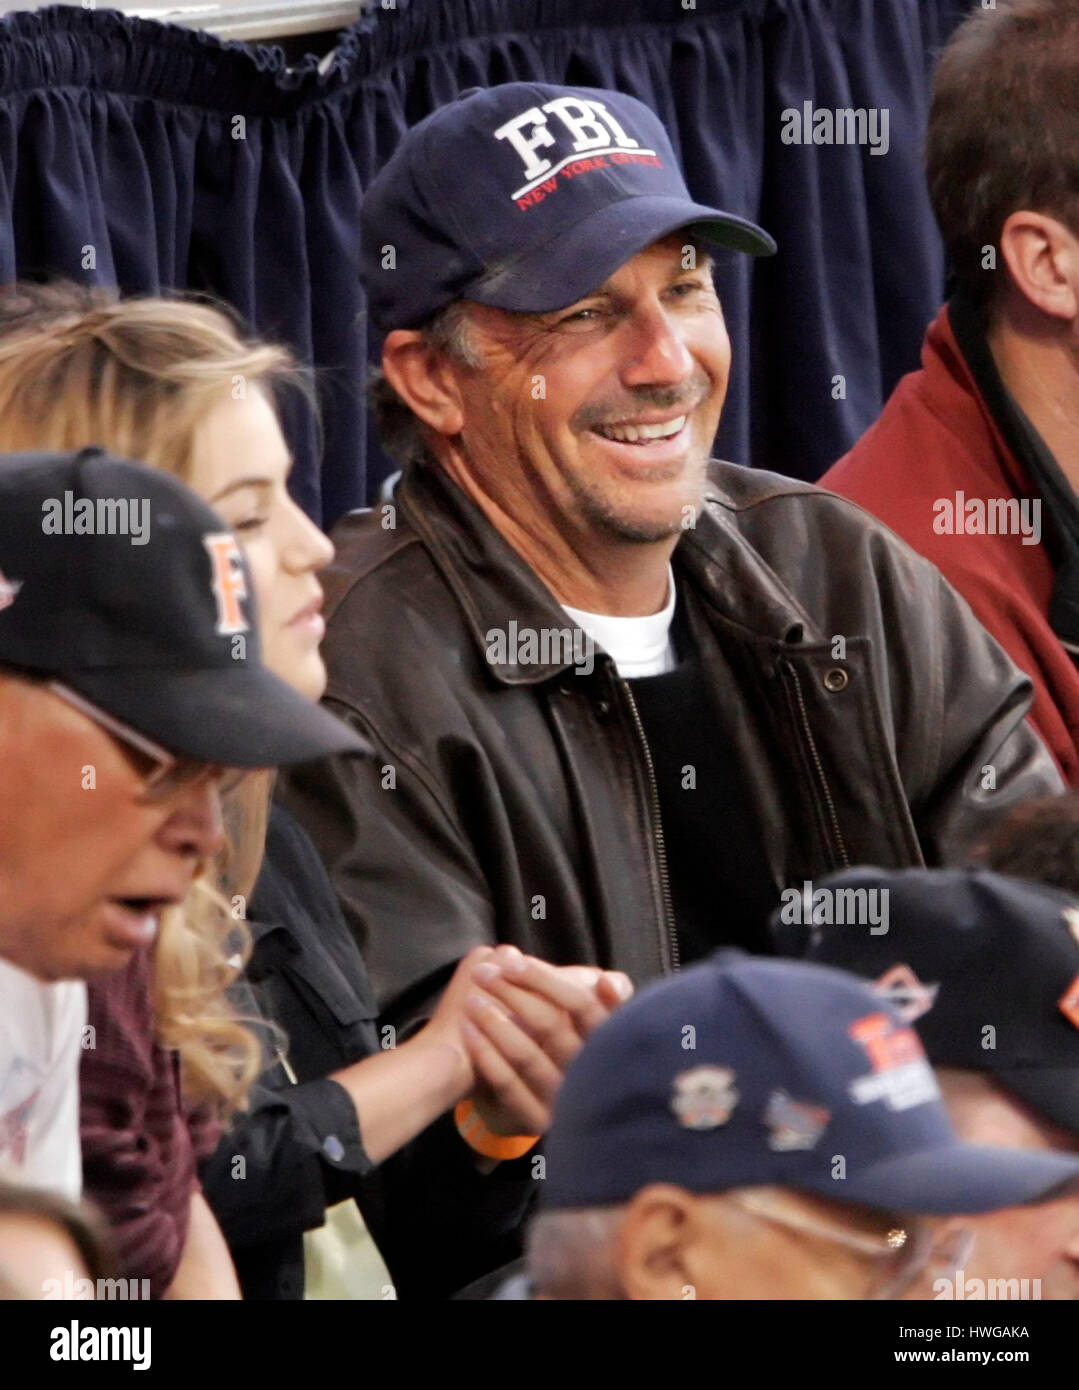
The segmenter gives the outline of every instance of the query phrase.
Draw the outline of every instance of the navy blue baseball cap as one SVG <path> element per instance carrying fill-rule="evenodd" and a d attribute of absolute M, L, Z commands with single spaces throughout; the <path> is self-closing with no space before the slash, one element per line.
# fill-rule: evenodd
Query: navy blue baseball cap
<path fill-rule="evenodd" d="M 200 498 L 172 475 L 89 448 L 79 452 L 0 455 L 0 665 L 68 686 L 89 702 L 175 754 L 227 766 L 260 768 L 303 762 L 335 753 L 372 751 L 346 724 L 275 676 L 262 662 L 253 581 L 241 548 L 227 524 Z"/>
<path fill-rule="evenodd" d="M 508 310 L 543 313 L 567 306 L 594 290 L 632 256 L 674 231 L 687 228 L 710 243 L 757 255 L 773 254 L 776 242 L 757 225 L 730 212 L 695 202 L 690 196 L 665 129 L 656 114 L 636 99 L 615 91 L 512 82 L 486 89 L 472 88 L 410 129 L 366 192 L 361 211 L 361 273 L 372 323 L 380 331 L 417 327 L 450 301 L 463 298 Z"/>
<path fill-rule="evenodd" d="M 874 933 L 859 925 L 805 921 L 806 914 L 777 911 L 772 920 L 772 936 L 780 952 L 839 967 L 873 980 L 876 992 L 887 998 L 917 1030 L 933 1064 L 987 1072 L 1047 1119 L 1079 1135 L 1079 899 L 1052 887 L 1003 876 L 985 869 L 887 870 L 860 868 L 823 878 L 815 887 L 857 905 L 851 894 L 886 894 L 888 931 Z"/>
<path fill-rule="evenodd" d="M 1079 1180 L 1079 1159 L 1054 1153 L 963 1145 L 955 1134 L 918 1036 L 863 980 L 829 967 L 725 952 L 645 990 L 596 1029 L 568 1070 L 545 1144 L 546 1174 L 541 1200 L 550 1209 L 619 1205 L 649 1183 L 672 1183 L 703 1194 L 759 1185 L 774 1185 L 885 1210 L 921 1214 L 971 1213 L 1036 1202 Z"/>

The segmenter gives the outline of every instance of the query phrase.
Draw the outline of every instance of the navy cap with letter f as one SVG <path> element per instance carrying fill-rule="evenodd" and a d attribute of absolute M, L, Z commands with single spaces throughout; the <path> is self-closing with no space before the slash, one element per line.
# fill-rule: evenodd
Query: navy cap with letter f
<path fill-rule="evenodd" d="M 263 665 L 253 579 L 238 541 L 223 520 L 181 481 L 164 472 L 112 456 L 97 447 L 74 453 L 0 454 L 0 666 L 65 685 L 91 704 L 176 754 L 237 767 L 269 767 L 302 762 L 334 753 L 366 753 L 369 745 L 329 712 L 297 692 Z"/>
<path fill-rule="evenodd" d="M 1079 1158 L 1059 1153 L 965 1145 L 956 1136 L 916 1032 L 862 980 L 831 967 L 722 952 L 683 973 L 645 989 L 594 1031 L 568 1069 L 545 1144 L 546 1174 L 540 1201 L 550 1209 L 616 1205 L 650 1183 L 672 1183 L 705 1195 L 756 1185 L 779 1186 L 890 1211 L 923 1214 L 973 1213 L 1038 1201 L 1079 1180 Z"/>
<path fill-rule="evenodd" d="M 547 312 L 567 306 L 594 290 L 631 257 L 670 233 L 687 228 L 706 242 L 756 255 L 773 254 L 773 239 L 752 221 L 691 199 L 660 118 L 643 103 L 617 91 L 512 82 L 487 89 L 471 88 L 411 129 L 367 190 L 361 212 L 361 272 L 372 321 L 378 331 L 417 327 L 452 300 L 463 298 L 515 312 Z"/>

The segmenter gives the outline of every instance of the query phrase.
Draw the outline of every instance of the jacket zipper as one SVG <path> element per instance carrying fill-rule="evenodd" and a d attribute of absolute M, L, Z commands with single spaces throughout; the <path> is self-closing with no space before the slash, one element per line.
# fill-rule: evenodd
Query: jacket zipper
<path fill-rule="evenodd" d="M 644 755 L 650 794 L 651 821 L 665 917 L 665 922 L 672 972 L 680 971 L 680 958 L 669 879 L 665 841 L 661 819 L 659 793 L 652 757 L 636 702 L 629 682 L 622 680 L 621 684 L 625 690 L 633 720 Z"/>
<path fill-rule="evenodd" d="M 824 769 L 811 728 L 806 707 L 800 677 L 792 662 L 784 661 L 781 666 L 789 673 L 794 689 L 801 728 L 817 777 L 818 784 L 823 797 L 841 867 L 850 868 L 850 862 L 830 789 L 828 785 Z"/>

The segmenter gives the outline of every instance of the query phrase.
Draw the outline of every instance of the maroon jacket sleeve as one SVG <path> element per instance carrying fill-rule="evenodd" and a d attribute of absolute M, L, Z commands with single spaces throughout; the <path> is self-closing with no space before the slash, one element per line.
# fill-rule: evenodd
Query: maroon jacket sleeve
<path fill-rule="evenodd" d="M 162 1298 L 176 1273 L 186 1237 L 191 1195 L 197 1186 L 194 1149 L 180 1095 L 178 1056 L 153 1041 L 152 947 L 137 951 L 127 969 L 89 986 L 89 1044 L 81 1060 L 80 1083 L 81 1133 L 85 1195 L 103 1210 L 113 1230 L 124 1277 L 149 1279 L 153 1298 Z"/>

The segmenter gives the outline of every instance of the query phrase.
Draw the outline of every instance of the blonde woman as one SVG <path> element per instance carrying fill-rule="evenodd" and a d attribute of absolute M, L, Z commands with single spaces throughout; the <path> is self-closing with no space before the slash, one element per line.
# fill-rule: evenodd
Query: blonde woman
<path fill-rule="evenodd" d="M 546 1122 L 562 1071 L 586 1035 L 630 990 L 624 977 L 553 968 L 506 950 L 474 952 L 458 967 L 428 1025 L 406 1043 L 379 1033 L 365 971 L 321 866 L 303 832 L 278 808 L 271 813 L 265 864 L 268 779 L 253 777 L 226 810 L 232 852 L 221 879 L 233 916 L 249 919 L 254 941 L 245 1007 L 273 1016 L 266 1042 L 291 1061 L 266 1068 L 243 1115 L 207 1167 L 206 1181 L 249 1295 L 293 1297 L 303 1292 L 303 1236 L 340 1200 L 357 1197 L 382 1247 L 399 1292 L 447 1293 L 516 1253 L 516 1232 L 532 1189 L 527 1156 Z M 21 287 L 0 305 L 0 449 L 63 447 L 93 442 L 178 474 L 218 510 L 244 546 L 256 586 L 265 662 L 311 699 L 323 692 L 320 570 L 333 548 L 287 495 L 290 460 L 274 408 L 274 391 L 300 379 L 286 352 L 242 337 L 222 312 L 202 303 L 155 299 L 114 303 L 72 286 Z M 193 1180 L 196 1157 L 208 1157 L 217 1136 L 211 1113 L 186 1118 L 177 1102 L 169 1051 L 147 1043 L 154 1029 L 147 954 L 130 973 L 94 992 L 100 1042 L 82 1068 L 86 1189 L 106 1206 L 116 1229 L 126 1273 L 151 1277 L 158 1293 L 229 1296 L 230 1272 L 221 1260 L 217 1227 Z M 190 931 L 177 947 L 163 935 L 156 964 L 156 1035 L 179 1048 L 193 1095 L 236 1099 L 214 1064 L 213 1014 Z M 118 1016 L 125 1022 L 116 1048 L 100 1046 Z M 220 944 L 220 922 L 195 937 Z M 134 1102 L 117 1122 L 117 1094 Z"/>

